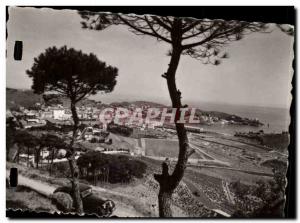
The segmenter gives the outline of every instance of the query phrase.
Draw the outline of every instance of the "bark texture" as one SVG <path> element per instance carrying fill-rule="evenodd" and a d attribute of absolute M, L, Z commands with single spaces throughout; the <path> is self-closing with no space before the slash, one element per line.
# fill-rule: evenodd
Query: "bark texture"
<path fill-rule="evenodd" d="M 166 192 L 160 191 L 159 194 L 158 198 L 159 206 L 159 216 L 164 218 L 167 217 L 172 217 L 172 212 L 171 208 L 172 200 L 172 193 L 170 192 Z"/>
<path fill-rule="evenodd" d="M 79 124 L 79 120 L 76 109 L 76 103 L 72 102 L 71 103 L 71 107 L 72 117 L 74 122 L 73 135 L 72 139 L 70 143 L 70 147 L 68 153 L 69 153 L 68 158 L 71 175 L 71 179 L 73 195 L 73 199 L 75 208 L 75 211 L 80 214 L 84 213 L 83 212 L 83 207 L 82 200 L 80 194 L 79 184 L 78 180 L 79 174 L 79 170 L 76 163 L 75 156 L 75 152 L 73 146 L 74 142 L 76 138 L 76 134 L 78 129 Z"/>
<path fill-rule="evenodd" d="M 169 93 L 172 103 L 172 107 L 177 109 L 175 121 L 176 130 L 179 142 L 179 149 L 178 160 L 173 172 L 170 176 L 168 172 L 168 164 L 164 162 L 162 165 L 162 174 L 154 176 L 160 185 L 160 189 L 158 197 L 159 209 L 159 217 L 172 217 L 171 204 L 172 206 L 172 195 L 174 191 L 179 184 L 183 177 L 187 162 L 188 158 L 193 151 L 189 150 L 187 133 L 185 127 L 183 123 L 176 123 L 179 118 L 181 114 L 180 109 L 183 107 L 181 101 L 181 93 L 176 85 L 176 80 L 175 76 L 179 63 L 182 51 L 181 40 L 182 40 L 181 25 L 181 20 L 174 20 L 173 30 L 171 32 L 172 43 L 172 47 L 171 58 L 167 72 L 162 76 L 167 79 L 167 84 Z"/>

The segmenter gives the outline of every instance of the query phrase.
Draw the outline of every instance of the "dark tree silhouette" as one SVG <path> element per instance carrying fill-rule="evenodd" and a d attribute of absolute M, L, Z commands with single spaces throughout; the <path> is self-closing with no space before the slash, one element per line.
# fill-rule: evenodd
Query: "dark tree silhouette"
<path fill-rule="evenodd" d="M 118 72 L 117 68 L 111 66 L 107 66 L 105 62 L 99 61 L 95 54 L 85 54 L 72 48 L 69 49 L 65 46 L 59 49 L 55 47 L 46 48 L 46 51 L 34 59 L 34 63 L 31 70 L 27 70 L 28 76 L 33 79 L 33 83 L 32 88 L 36 94 L 50 93 L 54 92 L 66 98 L 70 99 L 71 105 L 72 116 L 74 123 L 73 132 L 73 136 L 68 149 L 68 157 L 71 175 L 71 179 L 76 212 L 81 213 L 83 212 L 82 203 L 80 196 L 78 181 L 78 168 L 75 159 L 75 150 L 73 146 L 79 124 L 79 120 L 76 109 L 76 103 L 85 98 L 98 92 L 102 92 L 106 93 L 111 92 L 116 84 L 116 79 Z"/>
<path fill-rule="evenodd" d="M 43 97 L 43 99 L 45 103 L 45 105 L 51 106 L 52 105 L 63 104 L 61 98 L 60 100 L 60 95 L 54 94 L 44 94 Z"/>
<path fill-rule="evenodd" d="M 36 167 L 38 168 L 39 159 L 39 155 L 41 151 L 41 149 L 45 148 L 49 151 L 49 155 L 48 160 L 51 160 L 50 165 L 49 171 L 51 176 L 52 172 L 53 161 L 55 154 L 55 150 L 57 150 L 61 148 L 63 149 L 67 147 L 67 145 L 63 139 L 53 134 L 43 134 L 39 139 L 39 146 L 36 151 Z"/>
<path fill-rule="evenodd" d="M 37 146 L 39 146 L 39 142 L 37 137 L 31 134 L 26 131 L 22 130 L 17 130 L 14 135 L 15 137 L 15 141 L 14 141 L 18 146 L 17 154 L 16 158 L 17 160 L 17 164 L 19 161 L 19 156 L 22 151 L 23 150 L 26 154 L 27 152 L 27 166 L 29 166 L 29 156 L 30 154 L 34 154 L 34 152 Z"/>
<path fill-rule="evenodd" d="M 207 64 L 219 65 L 222 58 L 228 58 L 227 54 L 221 51 L 223 46 L 233 41 L 241 40 L 248 33 L 267 30 L 265 24 L 256 22 L 249 22 L 216 20 L 184 18 L 179 18 L 167 16 L 163 17 L 150 15 L 125 15 L 119 14 L 99 13 L 83 11 L 79 13 L 83 20 L 81 23 L 83 28 L 95 30 L 102 30 L 112 25 L 126 25 L 130 31 L 137 35 L 144 35 L 152 37 L 160 41 L 170 44 L 171 47 L 168 54 L 171 58 L 166 72 L 161 76 L 166 79 L 170 97 L 172 102 L 172 107 L 177 109 L 177 117 L 180 117 L 180 108 L 187 107 L 180 102 L 182 95 L 176 84 L 176 73 L 179 62 L 182 55 L 188 55 Z M 159 205 L 159 213 L 160 217 L 168 217 L 172 216 L 171 209 L 171 204 L 172 194 L 180 182 L 183 177 L 188 158 L 193 152 L 189 145 L 186 129 L 183 124 L 175 122 L 179 143 L 179 149 L 178 160 L 173 173 L 169 174 L 169 168 L 167 164 L 163 162 L 162 169 L 162 174 L 157 174 L 154 176 L 160 185 L 160 189 L 158 197 Z"/>

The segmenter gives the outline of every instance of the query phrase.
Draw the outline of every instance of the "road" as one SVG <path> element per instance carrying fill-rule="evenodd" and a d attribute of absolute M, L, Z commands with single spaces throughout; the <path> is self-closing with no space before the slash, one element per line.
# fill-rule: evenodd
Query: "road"
<path fill-rule="evenodd" d="M 18 176 L 18 185 L 24 186 L 29 188 L 51 199 L 52 195 L 54 191 L 60 185 L 50 185 L 40 181 L 39 180 L 31 179 L 20 174 Z M 120 201 L 115 201 L 117 207 L 113 214 L 114 215 L 121 217 L 144 217 L 142 213 L 140 213 L 131 206 L 130 206 L 126 203 L 118 202 Z M 107 197 L 109 194 L 124 197 L 131 199 L 136 200 L 136 197 L 117 192 L 96 186 L 91 186 L 93 190 L 93 191 L 97 192 L 101 194 L 100 196 L 103 197 Z M 9 172 L 7 169 L 6 173 L 6 177 L 9 178 Z"/>
<path fill-rule="evenodd" d="M 55 186 L 51 186 L 47 184 L 37 180 L 31 179 L 27 177 L 23 176 L 19 174 L 18 177 L 18 185 L 24 186 L 30 188 L 35 191 L 50 198 L 52 198 L 51 197 L 53 193 L 56 188 Z M 9 178 L 9 171 L 6 171 L 6 177 Z"/>
<path fill-rule="evenodd" d="M 207 156 L 208 157 L 212 158 L 210 159 L 202 159 L 210 162 L 214 162 L 222 165 L 229 166 L 230 166 L 230 163 L 222 161 L 218 159 L 217 159 L 211 155 L 207 153 L 200 148 L 203 147 L 199 145 L 194 143 L 189 142 L 190 147 L 194 149 L 195 149 L 196 152 L 199 152 Z"/>

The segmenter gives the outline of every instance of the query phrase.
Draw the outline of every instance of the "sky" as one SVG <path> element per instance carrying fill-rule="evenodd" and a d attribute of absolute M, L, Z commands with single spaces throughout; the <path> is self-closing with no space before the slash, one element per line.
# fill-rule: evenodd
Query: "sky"
<path fill-rule="evenodd" d="M 6 87 L 25 89 L 31 89 L 32 80 L 26 75 L 26 70 L 30 69 L 33 64 L 33 59 L 48 48 L 53 46 L 60 47 L 65 45 L 87 53 L 94 53 L 101 60 L 119 69 L 119 74 L 114 91 L 108 94 L 98 94 L 92 98 L 108 103 L 120 101 L 149 100 L 156 102 L 170 103 L 170 100 L 165 79 L 160 76 L 166 72 L 170 57 L 166 56 L 169 46 L 161 42 L 157 42 L 155 38 L 134 35 L 124 26 L 112 26 L 102 31 L 86 30 L 81 28 L 81 19 L 76 11 L 9 7 L 9 13 L 7 47 L 6 80 Z M 176 76 L 178 87 L 182 93 L 183 105 L 186 101 L 196 103 L 201 102 L 290 108 L 293 50 L 293 38 L 275 28 L 272 32 L 267 34 L 253 33 L 239 41 L 233 42 L 224 49 L 229 54 L 229 58 L 222 61 L 219 66 L 205 65 L 199 61 L 182 55 Z M 23 57 L 21 61 L 14 61 L 13 56 L 14 43 L 17 39 L 23 41 Z"/>

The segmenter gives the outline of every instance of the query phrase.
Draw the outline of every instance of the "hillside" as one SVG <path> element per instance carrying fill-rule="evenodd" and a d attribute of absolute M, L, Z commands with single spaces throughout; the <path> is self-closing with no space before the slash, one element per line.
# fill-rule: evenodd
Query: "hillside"
<path fill-rule="evenodd" d="M 24 90 L 8 88 L 6 90 L 6 105 L 8 109 L 17 108 L 21 106 L 28 108 L 33 106 L 37 103 L 44 103 L 43 95 L 34 94 L 32 90 Z M 117 107 L 128 107 L 131 105 L 137 106 L 135 107 L 149 106 L 153 108 L 157 108 L 170 107 L 165 105 L 153 102 L 147 101 L 118 102 L 114 102 L 109 104 L 104 104 L 99 101 L 89 99 L 85 99 L 77 103 L 77 106 L 81 106 L 83 105 L 89 107 L 94 107 L 101 108 L 110 106 Z M 258 126 L 263 124 L 258 121 L 252 120 L 234 115 L 222 112 L 216 111 L 204 111 L 196 108 L 196 115 L 199 116 L 203 115 L 210 116 L 229 121 L 234 121 L 246 125 L 251 125 Z M 60 103 L 64 105 L 64 107 L 70 107 L 70 103 L 69 99 L 62 97 L 58 97 L 55 103 Z"/>
<path fill-rule="evenodd" d="M 9 88 L 6 88 L 6 105 L 7 109 L 12 109 L 17 108 L 21 106 L 27 108 L 29 108 L 33 106 L 37 103 L 44 103 L 43 95 L 34 94 L 32 90 L 25 90 Z M 83 105 L 88 106 L 99 106 L 100 102 L 88 99 L 86 99 L 77 104 L 79 106 Z M 62 103 L 65 107 L 69 107 L 70 103 L 69 99 L 61 97 L 58 97 L 57 102 Z"/>
<path fill-rule="evenodd" d="M 118 106 L 122 107 L 126 107 L 130 105 L 134 105 L 138 107 L 147 106 L 149 106 L 153 108 L 156 108 L 169 107 L 162 104 L 157 103 L 148 101 L 133 101 L 131 102 L 115 102 L 108 104 L 111 106 L 113 106 L 118 107 Z"/>
<path fill-rule="evenodd" d="M 24 90 L 18 89 L 6 88 L 6 107 L 9 109 L 17 108 L 21 106 L 25 107 L 27 108 L 32 106 L 36 104 L 34 103 L 39 103 L 43 102 L 43 100 L 42 95 L 40 95 L 34 94 L 32 90 Z"/>
<path fill-rule="evenodd" d="M 42 95 L 34 94 L 32 90 L 25 90 L 9 88 L 6 88 L 6 105 L 8 109 L 15 108 L 21 106 L 28 108 L 33 106 L 37 103 L 44 103 L 43 97 Z M 103 104 L 99 101 L 97 101 L 89 99 L 85 99 L 78 103 L 78 106 L 83 106 L 81 105 L 93 107 L 110 106 L 115 106 L 126 107 L 132 104 L 136 106 L 141 106 L 148 105 L 155 108 L 165 107 L 165 105 L 152 102 L 144 101 L 122 102 L 114 102 L 108 105 Z M 68 98 L 59 97 L 57 101 L 58 101 L 63 104 L 66 108 L 70 106 L 70 102 Z"/>

